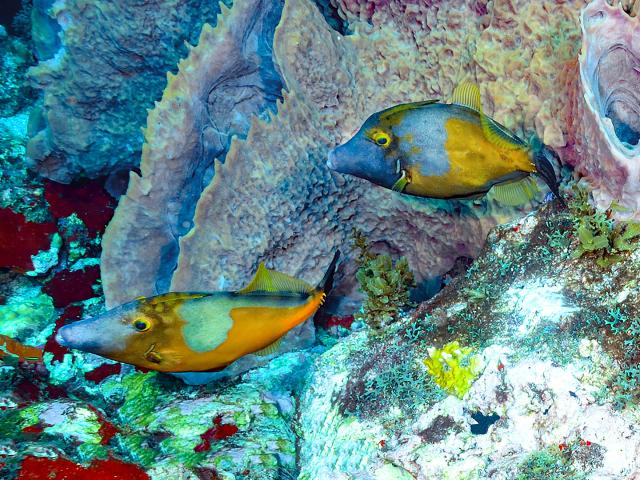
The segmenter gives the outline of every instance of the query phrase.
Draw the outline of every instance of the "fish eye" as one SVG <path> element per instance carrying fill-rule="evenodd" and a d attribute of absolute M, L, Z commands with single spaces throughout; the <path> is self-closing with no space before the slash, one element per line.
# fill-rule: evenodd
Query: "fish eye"
<path fill-rule="evenodd" d="M 145 319 L 138 319 L 133 322 L 133 324 L 134 328 L 138 331 L 143 332 L 149 329 L 151 325 L 149 321 Z"/>
<path fill-rule="evenodd" d="M 377 131 L 373 133 L 372 138 L 374 142 L 378 145 L 383 146 L 387 146 L 390 142 L 391 138 L 390 137 L 386 132 L 382 131 Z"/>

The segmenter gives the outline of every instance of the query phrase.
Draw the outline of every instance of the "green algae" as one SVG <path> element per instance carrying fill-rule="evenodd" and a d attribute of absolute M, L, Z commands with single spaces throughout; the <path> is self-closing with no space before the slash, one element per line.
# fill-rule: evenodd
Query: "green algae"
<path fill-rule="evenodd" d="M 155 372 L 144 373 L 137 372 L 118 378 L 108 378 L 102 385 L 102 390 L 106 396 L 117 395 L 122 395 L 123 402 L 118 409 L 118 415 L 122 423 L 136 427 L 146 427 L 153 422 L 159 406 L 163 404 L 163 400 L 167 400 L 157 378 L 159 374 Z"/>
<path fill-rule="evenodd" d="M 146 468 L 148 468 L 154 465 L 159 454 L 155 449 L 150 446 L 149 439 L 150 439 L 149 435 L 141 433 L 126 432 L 125 434 L 120 434 L 116 435 L 115 440 L 120 450 L 126 452 L 126 456 L 136 463 Z"/>
<path fill-rule="evenodd" d="M 571 465 L 567 454 L 563 455 L 556 445 L 547 449 L 532 452 L 518 467 L 516 480 L 586 480 L 587 474 L 579 472 Z"/>
<path fill-rule="evenodd" d="M 356 275 L 361 291 L 366 294 L 367 298 L 363 306 L 363 311 L 356 314 L 356 319 L 365 321 L 373 330 L 378 330 L 396 321 L 399 317 L 400 311 L 410 305 L 409 294 L 410 289 L 416 285 L 414 276 L 409 267 L 408 262 L 404 257 L 394 262 L 389 255 L 372 253 L 366 239 L 362 233 L 354 229 L 352 234 L 354 247 L 360 251 L 356 262 L 359 268 Z"/>
<path fill-rule="evenodd" d="M 634 250 L 637 246 L 637 241 L 640 236 L 640 223 L 631 221 L 626 222 L 614 219 L 612 215 L 613 211 L 610 207 L 607 211 L 602 211 L 592 206 L 589 200 L 589 191 L 575 184 L 573 188 L 575 196 L 569 204 L 570 210 L 574 216 L 573 221 L 575 233 L 579 241 L 578 245 L 572 255 L 573 258 L 579 258 L 588 254 L 596 255 L 596 262 L 600 267 L 605 268 L 622 260 L 621 253 Z"/>
<path fill-rule="evenodd" d="M 55 311 L 51 297 L 43 293 L 39 285 L 25 279 L 14 285 L 4 305 L 0 305 L 0 334 L 5 335 L 20 341 L 35 345 L 40 345 L 45 343 L 48 336 L 52 333 L 55 316 Z"/>

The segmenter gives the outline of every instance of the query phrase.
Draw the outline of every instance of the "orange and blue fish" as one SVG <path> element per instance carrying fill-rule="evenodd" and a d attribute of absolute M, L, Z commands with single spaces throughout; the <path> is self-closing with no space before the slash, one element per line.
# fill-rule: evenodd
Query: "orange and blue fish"
<path fill-rule="evenodd" d="M 59 328 L 56 338 L 57 342 L 66 347 L 93 353 L 113 360 L 163 372 L 218 372 L 247 354 L 266 355 L 276 353 L 281 339 L 286 333 L 312 316 L 322 304 L 331 287 L 340 251 L 337 251 L 321 282 L 315 287 L 303 281 L 279 272 L 269 270 L 261 263 L 252 281 L 242 290 L 231 292 L 212 292 L 206 293 L 174 292 L 146 298 L 140 298 L 110 310 L 96 317 L 79 321 Z"/>
<path fill-rule="evenodd" d="M 552 163 L 558 160 L 556 152 L 536 141 L 529 144 L 483 113 L 478 86 L 466 82 L 456 88 L 450 104 L 433 100 L 398 105 L 374 114 L 367 119 L 360 129 L 348 142 L 335 148 L 329 153 L 327 166 L 335 171 L 365 179 L 380 186 L 414 196 L 444 199 L 468 199 L 481 197 L 490 192 L 502 204 L 517 205 L 530 201 L 538 190 L 532 174 L 539 176 L 561 202 L 556 175 Z"/>

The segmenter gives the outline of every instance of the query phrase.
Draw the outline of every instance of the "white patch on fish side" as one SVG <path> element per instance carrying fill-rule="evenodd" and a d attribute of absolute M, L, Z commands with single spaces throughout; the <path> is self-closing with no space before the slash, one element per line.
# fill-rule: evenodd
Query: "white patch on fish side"
<path fill-rule="evenodd" d="M 409 142 L 401 139 L 401 150 L 412 165 L 419 165 L 421 174 L 425 176 L 443 176 L 450 170 L 448 155 L 444 148 L 447 136 L 444 123 L 449 117 L 445 110 L 440 108 L 436 105 L 429 106 L 405 112 L 400 124 L 392 129 L 397 137 L 411 136 L 413 140 Z M 420 148 L 421 152 L 417 154 L 411 153 L 410 149 L 414 146 Z"/>
<path fill-rule="evenodd" d="M 195 352 L 203 352 L 212 351 L 226 341 L 228 332 L 233 325 L 233 321 L 229 314 L 230 310 L 238 305 L 233 299 L 217 296 L 212 296 L 186 301 L 176 311 L 186 323 L 182 328 L 185 343 Z"/>

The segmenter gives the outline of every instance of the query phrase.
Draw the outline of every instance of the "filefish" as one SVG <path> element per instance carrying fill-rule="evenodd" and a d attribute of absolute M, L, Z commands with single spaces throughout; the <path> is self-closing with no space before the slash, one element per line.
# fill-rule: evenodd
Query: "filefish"
<path fill-rule="evenodd" d="M 478 86 L 465 82 L 455 89 L 451 103 L 441 103 L 439 99 L 398 105 L 374 114 L 368 118 L 357 133 L 347 142 L 329 152 L 327 166 L 335 171 L 365 179 L 377 185 L 414 196 L 444 199 L 464 199 L 479 198 L 491 191 L 491 195 L 503 204 L 518 205 L 530 200 L 539 189 L 530 174 L 540 176 L 563 205 L 558 189 L 558 183 L 551 161 L 558 161 L 555 152 L 538 141 L 529 144 L 483 113 Z"/>
<path fill-rule="evenodd" d="M 66 347 L 93 353 L 117 361 L 164 372 L 211 372 L 220 371 L 241 357 L 252 353 L 267 355 L 277 352 L 281 339 L 287 332 L 313 315 L 321 305 L 332 286 L 334 273 L 340 252 L 337 251 L 320 284 L 314 287 L 303 281 L 279 272 L 269 270 L 261 263 L 252 281 L 240 291 L 200 293 L 176 292 L 138 299 L 110 310 L 94 318 L 79 321 L 60 328 L 56 337 L 57 342 Z"/>

